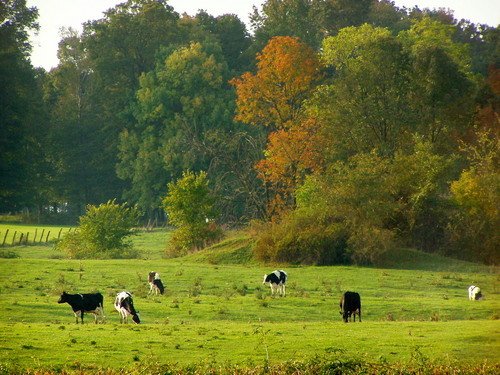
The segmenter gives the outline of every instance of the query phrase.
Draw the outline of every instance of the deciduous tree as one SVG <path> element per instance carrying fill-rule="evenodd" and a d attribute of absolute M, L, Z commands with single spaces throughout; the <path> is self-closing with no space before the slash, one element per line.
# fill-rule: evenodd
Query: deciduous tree
<path fill-rule="evenodd" d="M 236 88 L 238 112 L 236 116 L 237 120 L 269 129 L 269 140 L 264 159 L 256 165 L 261 178 L 272 189 L 272 196 L 269 202 L 268 213 L 272 216 L 278 215 L 284 209 L 294 206 L 293 192 L 307 173 L 320 168 L 320 156 L 319 149 L 321 145 L 316 129 L 316 121 L 304 117 L 303 104 L 317 83 L 320 77 L 318 61 L 314 52 L 296 38 L 288 37 L 274 37 L 258 56 L 257 72 L 253 74 L 248 72 L 231 81 Z"/>
<path fill-rule="evenodd" d="M 317 57 L 313 50 L 297 38 L 291 37 L 276 37 L 271 40 L 257 57 L 257 70 L 255 74 L 248 72 L 230 82 L 236 87 L 237 97 L 237 112 L 236 119 L 245 123 L 268 127 L 269 131 L 289 128 L 300 119 L 303 103 L 317 83 L 319 76 L 319 67 Z"/>
<path fill-rule="evenodd" d="M 45 125 L 45 115 L 43 110 L 40 86 L 35 78 L 42 75 L 34 71 L 29 60 L 29 55 L 31 48 L 28 38 L 28 32 L 38 30 L 38 25 L 36 21 L 38 14 L 36 7 L 28 7 L 25 0 L 7 0 L 0 3 L 0 147 L 0 211 L 19 210 L 33 205 L 39 199 L 34 199 L 41 189 L 35 189 L 41 180 L 37 174 L 37 169 L 43 159 L 43 154 L 40 149 L 41 131 Z"/>

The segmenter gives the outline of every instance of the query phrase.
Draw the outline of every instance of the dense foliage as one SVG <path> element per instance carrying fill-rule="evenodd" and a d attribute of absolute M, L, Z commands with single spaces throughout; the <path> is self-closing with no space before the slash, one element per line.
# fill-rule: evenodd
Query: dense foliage
<path fill-rule="evenodd" d="M 137 224 L 139 216 L 138 210 L 134 207 L 127 207 L 126 204 L 118 204 L 114 201 L 109 201 L 98 206 L 88 205 L 86 214 L 80 217 L 79 227 L 77 231 L 69 233 L 57 244 L 58 248 L 64 251 L 72 258 L 129 258 L 134 256 L 134 252 L 127 237 L 133 234 L 132 230 Z"/>
<path fill-rule="evenodd" d="M 198 175 L 189 171 L 184 173 L 182 178 L 174 182 L 168 184 L 168 195 L 164 198 L 163 203 L 168 216 L 169 223 L 177 227 L 172 236 L 171 245 L 173 249 L 170 253 L 176 255 L 184 254 L 188 251 L 195 249 L 200 249 L 218 240 L 222 237 L 222 233 L 215 223 L 217 216 L 215 205 L 216 198 L 210 190 L 206 173 L 201 171 Z"/>
<path fill-rule="evenodd" d="M 49 72 L 34 69 L 29 62 L 28 30 L 36 29 L 37 9 L 27 7 L 25 1 L 6 0 L 0 7 L 0 79 L 1 87 L 0 114 L 1 150 L 0 211 L 24 211 L 31 220 L 76 221 L 88 204 L 95 205 L 115 199 L 137 204 L 147 220 L 166 221 L 162 200 L 187 170 L 206 174 L 209 189 L 214 193 L 215 225 L 244 225 L 253 220 L 261 220 L 257 251 L 263 259 L 327 264 L 342 262 L 373 262 L 386 251 L 400 245 L 493 263 L 498 263 L 499 185 L 499 28 L 455 19 L 450 11 L 398 7 L 388 0 L 268 0 L 252 11 L 252 35 L 235 15 L 212 16 L 201 10 L 196 16 L 180 15 L 164 0 L 128 0 L 107 11 L 102 18 L 85 23 L 82 34 L 66 29 L 59 45 L 59 65 Z"/>

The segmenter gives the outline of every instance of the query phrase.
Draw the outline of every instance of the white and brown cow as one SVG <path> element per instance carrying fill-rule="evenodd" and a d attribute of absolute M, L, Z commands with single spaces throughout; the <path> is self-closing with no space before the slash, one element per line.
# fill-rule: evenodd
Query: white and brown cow
<path fill-rule="evenodd" d="M 154 271 L 150 271 L 148 275 L 148 281 L 150 288 L 150 292 L 149 290 L 148 295 L 154 292 L 156 296 L 158 293 L 163 294 L 165 289 L 161 279 L 159 273 Z"/>
<path fill-rule="evenodd" d="M 268 274 L 264 275 L 263 285 L 267 283 L 271 286 L 271 293 L 273 296 L 276 292 L 282 296 L 286 295 L 285 287 L 287 279 L 287 273 L 282 270 L 276 270 Z"/>
<path fill-rule="evenodd" d="M 137 324 L 141 322 L 138 313 L 135 309 L 133 302 L 132 296 L 128 291 L 123 291 L 118 293 L 116 297 L 114 305 L 115 309 L 119 312 L 120 316 L 120 323 L 128 323 L 128 315 L 132 316 L 132 320 Z"/>
<path fill-rule="evenodd" d="M 103 298 L 101 293 L 73 294 L 63 292 L 60 297 L 58 301 L 59 304 L 64 303 L 68 303 L 71 307 L 73 311 L 76 318 L 76 322 L 78 325 L 78 318 L 80 318 L 83 325 L 83 319 L 84 313 L 91 313 L 94 315 L 94 319 L 95 323 L 98 323 L 99 319 L 102 323 L 104 321 Z"/>

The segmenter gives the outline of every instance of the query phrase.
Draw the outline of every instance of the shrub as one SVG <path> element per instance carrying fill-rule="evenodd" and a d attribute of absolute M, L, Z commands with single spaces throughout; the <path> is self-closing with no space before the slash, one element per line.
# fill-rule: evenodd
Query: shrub
<path fill-rule="evenodd" d="M 338 223 L 322 223 L 311 217 L 299 217 L 291 216 L 285 218 L 280 224 L 272 223 L 265 225 L 260 225 L 259 232 L 254 250 L 255 256 L 259 259 L 265 261 L 271 261 L 321 265 L 342 264 L 348 263 L 349 259 L 346 252 L 347 248 L 347 234 L 342 224 Z"/>
<path fill-rule="evenodd" d="M 19 254 L 13 251 L 0 251 L 0 258 L 9 259 L 18 258 L 20 257 Z"/>
<path fill-rule="evenodd" d="M 202 171 L 198 174 L 188 171 L 183 173 L 183 177 L 174 183 L 168 183 L 168 193 L 163 202 L 170 223 L 174 225 L 176 229 L 172 236 L 171 244 L 172 248 L 167 250 L 167 255 L 183 255 L 192 250 L 197 250 L 219 241 L 222 237 L 222 231 L 215 222 L 217 213 L 214 207 L 215 202 L 215 198 L 210 189 L 206 173 Z"/>
<path fill-rule="evenodd" d="M 68 233 L 56 246 L 66 252 L 70 257 L 77 258 L 131 258 L 137 255 L 127 238 L 133 233 L 132 229 L 136 224 L 139 217 L 139 213 L 136 208 L 127 207 L 126 204 L 119 205 L 113 201 L 97 206 L 88 205 L 86 214 L 80 218 L 80 225 L 78 231 L 72 233 Z"/>

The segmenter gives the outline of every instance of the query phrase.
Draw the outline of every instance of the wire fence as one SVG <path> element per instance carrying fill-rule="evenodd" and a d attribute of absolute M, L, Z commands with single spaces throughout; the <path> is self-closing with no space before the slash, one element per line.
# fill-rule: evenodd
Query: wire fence
<path fill-rule="evenodd" d="M 0 230 L 1 247 L 14 246 L 20 246 L 37 245 L 60 240 L 62 236 L 72 231 L 76 231 L 76 228 L 36 228 L 25 230 L 6 228 L 8 229 Z"/>

